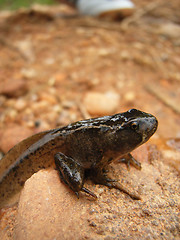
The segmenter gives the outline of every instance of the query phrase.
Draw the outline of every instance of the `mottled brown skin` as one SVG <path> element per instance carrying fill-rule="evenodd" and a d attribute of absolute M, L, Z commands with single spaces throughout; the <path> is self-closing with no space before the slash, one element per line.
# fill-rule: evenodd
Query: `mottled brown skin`
<path fill-rule="evenodd" d="M 130 152 L 148 140 L 153 135 L 157 128 L 158 123 L 156 118 L 153 115 L 134 109 L 129 110 L 129 111 L 111 116 L 107 116 L 99 118 L 94 118 L 77 122 L 64 127 L 36 134 L 26 139 L 18 144 L 8 152 L 0 162 L 0 202 L 3 202 L 21 189 L 24 182 L 28 178 L 35 172 L 42 168 L 50 166 L 53 162 L 53 157 L 61 179 L 78 195 L 79 191 L 84 191 L 95 197 L 97 196 L 84 187 L 84 178 L 85 172 L 89 172 L 92 179 L 97 183 L 105 185 L 111 188 L 117 188 L 125 192 L 135 199 L 139 199 L 139 197 L 130 193 L 119 184 L 108 178 L 105 173 L 105 169 L 109 163 L 118 157 L 125 158 L 127 164 L 132 163 L 140 169 L 140 164 L 130 154 Z"/>

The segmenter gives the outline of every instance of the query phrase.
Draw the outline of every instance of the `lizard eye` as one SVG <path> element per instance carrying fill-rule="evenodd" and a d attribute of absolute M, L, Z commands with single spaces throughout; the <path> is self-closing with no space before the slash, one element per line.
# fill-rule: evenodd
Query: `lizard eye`
<path fill-rule="evenodd" d="M 139 126 L 137 122 L 132 122 L 130 127 L 131 127 L 132 130 L 137 130 Z"/>

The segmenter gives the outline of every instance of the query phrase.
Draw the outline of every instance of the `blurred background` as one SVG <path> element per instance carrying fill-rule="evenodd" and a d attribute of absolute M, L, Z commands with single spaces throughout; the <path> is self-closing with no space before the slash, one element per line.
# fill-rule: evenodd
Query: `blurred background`
<path fill-rule="evenodd" d="M 0 8 L 3 9 L 9 9 L 13 10 L 23 7 L 29 7 L 35 3 L 41 4 L 45 4 L 46 6 L 46 4 L 51 5 L 55 3 L 55 1 L 53 0 L 31 0 L 33 1 L 27 0 L 14 0 L 16 1 L 10 0 L 0 0 Z"/>
<path fill-rule="evenodd" d="M 154 114 L 158 119 L 160 124 L 155 138 L 180 138 L 180 107 L 179 103 L 180 97 L 180 22 L 179 1 L 174 0 L 170 2 L 165 0 L 161 1 L 133 1 L 135 7 L 133 12 L 130 16 L 123 19 L 111 15 L 103 17 L 82 15 L 78 10 L 69 6 L 61 1 L 4 1 L 0 0 L 0 15 L 0 137 L 0 145 L 2 152 L 5 152 L 16 143 L 25 137 L 37 132 L 61 126 L 80 119 L 112 114 L 135 108 Z"/>

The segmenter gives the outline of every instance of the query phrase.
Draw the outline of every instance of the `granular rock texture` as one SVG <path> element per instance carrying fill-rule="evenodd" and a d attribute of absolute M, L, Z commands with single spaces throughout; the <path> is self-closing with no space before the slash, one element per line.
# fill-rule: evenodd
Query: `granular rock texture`
<path fill-rule="evenodd" d="M 180 199 L 179 194 L 179 180 L 174 185 L 174 178 L 178 179 L 177 173 L 167 166 L 159 159 L 155 160 L 152 164 L 149 164 L 147 155 L 148 151 L 146 147 L 143 147 L 134 154 L 138 157 L 140 154 L 144 160 L 142 164 L 143 167 L 141 171 L 131 168 L 130 172 L 120 163 L 114 163 L 110 169 L 110 173 L 119 178 L 121 183 L 133 191 L 139 192 L 143 200 L 133 200 L 125 194 L 117 190 L 109 189 L 103 186 L 95 185 L 89 181 L 86 185 L 99 196 L 96 201 L 90 197 L 82 193 L 79 200 L 72 191 L 60 181 L 57 171 L 51 169 L 40 171 L 32 176 L 26 183 L 19 202 L 18 210 L 17 221 L 14 233 L 14 239 L 56 239 L 60 240 L 73 239 L 159 239 L 178 239 L 179 233 L 179 203 Z"/>

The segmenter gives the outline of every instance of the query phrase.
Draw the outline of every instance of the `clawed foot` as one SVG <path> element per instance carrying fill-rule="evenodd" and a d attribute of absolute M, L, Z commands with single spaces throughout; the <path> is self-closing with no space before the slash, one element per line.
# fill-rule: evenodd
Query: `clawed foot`
<path fill-rule="evenodd" d="M 141 170 L 141 164 L 142 163 L 138 162 L 130 153 L 128 154 L 123 158 L 118 161 L 123 162 L 126 164 L 128 170 L 130 170 L 130 164 L 134 166 L 136 169 Z"/>
<path fill-rule="evenodd" d="M 93 181 L 97 184 L 104 185 L 110 188 L 113 188 L 118 189 L 123 192 L 129 195 L 132 199 L 139 200 L 142 198 L 138 195 L 134 193 L 132 193 L 127 189 L 122 186 L 118 181 L 118 180 L 111 179 L 106 176 L 108 175 L 100 171 L 93 171 L 92 178 Z"/>
<path fill-rule="evenodd" d="M 55 160 L 55 163 L 59 173 L 59 175 L 62 180 L 66 184 L 74 191 L 78 198 L 79 196 L 79 191 L 82 191 L 90 195 L 97 200 L 97 196 L 92 192 L 83 186 L 84 184 L 84 170 L 75 160 L 70 157 L 66 156 L 62 153 L 58 153 L 54 156 Z M 126 189 L 116 180 L 111 179 L 107 177 L 107 171 L 104 169 L 100 168 L 96 168 L 90 170 L 92 180 L 96 183 L 99 184 L 104 185 L 110 188 L 115 188 L 120 190 L 129 195 L 131 198 L 139 200 L 140 198 L 138 195 L 131 193 Z M 134 163 L 136 167 L 141 168 L 140 163 L 139 163 L 129 154 L 128 153 L 126 163 L 128 167 L 131 162 L 134 166 Z"/>

